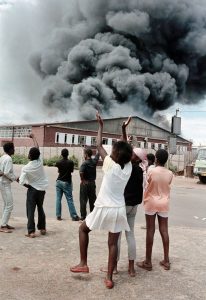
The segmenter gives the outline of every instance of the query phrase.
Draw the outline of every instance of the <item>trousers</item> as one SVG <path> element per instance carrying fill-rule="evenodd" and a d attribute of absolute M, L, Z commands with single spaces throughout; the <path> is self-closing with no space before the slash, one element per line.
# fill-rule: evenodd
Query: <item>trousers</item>
<path fill-rule="evenodd" d="M 136 242 L 134 232 L 134 226 L 136 214 L 138 205 L 134 206 L 126 206 L 127 219 L 130 229 L 130 231 L 125 231 L 126 241 L 127 239 L 128 251 L 128 259 L 131 260 L 136 260 Z M 118 261 L 120 257 L 121 239 L 121 232 L 118 241 L 118 250 L 117 261 Z"/>
<path fill-rule="evenodd" d="M 8 224 L 11 214 L 11 213 L 13 209 L 13 198 L 11 190 L 11 184 L 9 183 L 0 183 L 0 188 L 3 201 L 3 209 L 2 220 L 1 224 L 2 226 L 6 226 Z"/>
<path fill-rule="evenodd" d="M 27 226 L 28 232 L 29 234 L 35 232 L 35 217 L 34 219 L 35 213 L 35 212 L 37 206 L 38 216 L 38 221 L 37 228 L 40 230 L 45 230 L 46 228 L 46 217 L 44 212 L 43 205 L 45 195 L 45 191 L 40 191 L 30 186 L 28 189 L 27 193 L 26 208 L 28 221 Z"/>

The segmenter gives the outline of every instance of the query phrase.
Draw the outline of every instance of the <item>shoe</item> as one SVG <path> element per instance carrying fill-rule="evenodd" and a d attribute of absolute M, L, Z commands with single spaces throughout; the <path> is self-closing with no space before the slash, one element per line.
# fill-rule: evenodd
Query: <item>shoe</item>
<path fill-rule="evenodd" d="M 73 217 L 72 220 L 73 221 L 79 221 L 80 220 L 79 216 L 75 216 L 77 217 Z"/>
<path fill-rule="evenodd" d="M 15 230 L 15 227 L 11 226 L 7 224 L 6 227 L 7 229 L 11 230 Z"/>
<path fill-rule="evenodd" d="M 41 235 L 46 235 L 47 231 L 46 233 L 46 229 L 41 229 L 40 231 Z"/>
<path fill-rule="evenodd" d="M 60 215 L 59 217 L 58 215 L 57 219 L 58 221 L 62 221 L 63 220 Z"/>

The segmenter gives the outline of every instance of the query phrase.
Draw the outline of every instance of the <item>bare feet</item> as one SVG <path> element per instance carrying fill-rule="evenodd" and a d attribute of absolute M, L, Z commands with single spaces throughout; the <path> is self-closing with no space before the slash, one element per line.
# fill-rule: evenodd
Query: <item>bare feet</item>
<path fill-rule="evenodd" d="M 108 272 L 108 270 L 105 266 L 105 268 L 103 267 L 99 269 L 101 270 L 99 271 L 106 273 Z M 119 273 L 117 269 L 114 269 L 113 274 L 113 275 L 117 275 Z"/>

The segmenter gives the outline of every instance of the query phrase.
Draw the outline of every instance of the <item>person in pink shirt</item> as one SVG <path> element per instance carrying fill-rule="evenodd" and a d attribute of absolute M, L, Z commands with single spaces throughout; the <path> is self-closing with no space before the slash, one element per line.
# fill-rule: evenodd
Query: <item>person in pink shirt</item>
<path fill-rule="evenodd" d="M 173 173 L 164 167 L 168 159 L 168 153 L 165 149 L 161 149 L 156 152 L 155 158 L 156 160 L 156 167 L 150 170 L 148 174 L 148 184 L 145 191 L 144 196 L 144 205 L 146 221 L 146 257 L 144 261 L 137 263 L 138 267 L 151 271 L 152 269 L 152 252 L 153 242 L 155 230 L 155 220 L 157 215 L 159 225 L 159 229 L 163 244 L 164 252 L 164 258 L 159 264 L 166 270 L 170 270 L 169 251 L 169 245 L 168 222 L 169 201 L 170 197 L 170 187 L 173 177 Z"/>

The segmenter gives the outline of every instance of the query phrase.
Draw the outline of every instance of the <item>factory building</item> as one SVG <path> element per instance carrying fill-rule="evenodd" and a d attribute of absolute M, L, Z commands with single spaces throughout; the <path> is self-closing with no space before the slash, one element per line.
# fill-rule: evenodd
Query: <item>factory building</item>
<path fill-rule="evenodd" d="M 58 123 L 38 124 L 33 124 L 13 126 L 0 126 L 0 146 L 2 147 L 5 142 L 13 141 L 16 147 L 29 147 L 33 146 L 33 143 L 29 136 L 32 132 L 35 135 L 40 147 L 77 147 L 85 145 L 95 147 L 97 131 L 98 126 L 96 120 L 92 120 L 90 121 L 82 121 Z M 147 149 L 168 149 L 168 139 L 172 136 L 171 132 L 146 120 L 134 115 L 127 129 L 128 135 L 133 136 L 133 143 L 135 146 Z M 116 141 L 121 138 L 121 126 L 126 117 L 122 117 L 118 118 L 106 119 L 104 121 L 103 144 L 107 145 L 111 145 Z M 180 136 L 177 136 L 177 150 L 182 153 L 191 150 L 192 143 Z"/>

